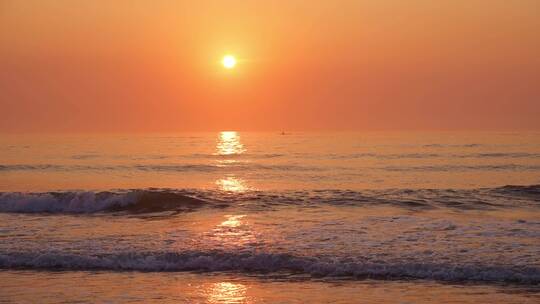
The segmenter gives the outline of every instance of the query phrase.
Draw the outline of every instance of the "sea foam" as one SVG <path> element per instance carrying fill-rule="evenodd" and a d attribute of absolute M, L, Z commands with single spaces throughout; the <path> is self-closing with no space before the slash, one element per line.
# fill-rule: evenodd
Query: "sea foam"
<path fill-rule="evenodd" d="M 6 253 L 0 254 L 0 268 L 7 269 L 83 270 L 146 271 L 160 272 L 165 271 L 200 271 L 213 272 L 217 271 L 254 272 L 284 272 L 292 274 L 305 274 L 317 277 L 339 277 L 351 279 L 425 279 L 455 282 L 500 282 L 530 284 L 540 284 L 540 269 L 536 267 L 493 266 L 487 265 L 470 264 L 416 263 L 403 262 L 382 263 L 341 261 L 337 259 L 292 256 L 287 254 L 257 253 L 236 253 L 215 251 L 205 252 L 195 251 L 193 252 L 126 252 L 113 254 L 85 255 L 57 252 L 28 252 Z"/>
<path fill-rule="evenodd" d="M 107 191 L 101 192 L 83 191 L 79 192 L 75 191 L 35 193 L 22 193 L 16 192 L 0 193 L 0 212 L 23 213 L 89 213 L 119 211 L 144 212 L 179 211 L 183 209 L 202 206 L 206 201 L 194 198 L 176 191 L 158 190 L 130 190 L 128 191 L 111 192 Z"/>

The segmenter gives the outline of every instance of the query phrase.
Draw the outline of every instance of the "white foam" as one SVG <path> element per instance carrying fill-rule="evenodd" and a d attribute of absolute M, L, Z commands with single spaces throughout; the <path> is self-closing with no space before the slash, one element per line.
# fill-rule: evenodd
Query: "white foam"
<path fill-rule="evenodd" d="M 102 269 L 107 270 L 168 271 L 228 271 L 251 272 L 266 272 L 289 271 L 293 273 L 303 273 L 319 277 L 341 277 L 355 279 L 371 278 L 376 279 L 426 279 L 458 282 L 467 281 L 490 282 L 508 282 L 526 284 L 540 284 L 540 269 L 534 267 L 526 268 L 517 268 L 498 266 L 434 264 L 426 263 L 422 264 L 414 263 L 381 263 L 343 262 L 336 260 L 326 260 L 318 258 L 299 257 L 283 254 L 242 254 L 219 252 L 151 253 L 127 253 L 92 255 L 82 255 L 57 252 L 0 254 L 0 268 L 8 269 L 17 268 L 45 269 L 82 270 Z"/>
<path fill-rule="evenodd" d="M 93 192 L 65 192 L 63 193 L 0 193 L 0 212 L 35 213 L 90 213 L 102 211 L 114 206 L 125 206 L 136 202 L 136 193 L 132 192 L 121 193 L 103 192 L 99 193 Z"/>

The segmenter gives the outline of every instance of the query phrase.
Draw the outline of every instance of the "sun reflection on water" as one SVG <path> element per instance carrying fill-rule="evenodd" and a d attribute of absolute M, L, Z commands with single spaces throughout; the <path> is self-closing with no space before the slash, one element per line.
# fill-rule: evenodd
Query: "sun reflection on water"
<path fill-rule="evenodd" d="M 214 246 L 218 246 L 224 250 L 252 250 L 260 245 L 258 234 L 254 231 L 245 214 L 237 214 L 235 215 L 226 215 L 225 218 L 210 231 L 206 235 L 207 240 L 214 242 Z"/>
<path fill-rule="evenodd" d="M 224 227 L 230 227 L 232 228 L 240 226 L 242 223 L 241 219 L 245 217 L 245 215 L 229 215 L 226 220 L 222 222 L 219 226 Z"/>
<path fill-rule="evenodd" d="M 228 282 L 218 282 L 220 283 L 215 283 L 210 287 L 209 292 L 208 299 L 208 303 L 225 303 L 229 304 L 242 303 L 247 303 L 246 294 L 247 288 L 244 284 Z"/>
<path fill-rule="evenodd" d="M 235 177 L 236 176 L 226 176 L 226 177 L 216 180 L 216 184 L 221 190 L 229 192 L 244 192 L 251 189 L 246 183 L 243 179 Z"/>
<path fill-rule="evenodd" d="M 246 150 L 243 145 L 240 141 L 240 135 L 235 131 L 224 131 L 220 132 L 217 145 L 217 152 L 216 150 L 217 155 L 230 155 L 241 154 L 245 152 Z"/>
<path fill-rule="evenodd" d="M 234 158 L 233 156 L 242 154 L 247 150 L 241 142 L 239 134 L 235 131 L 224 131 L 219 133 L 216 148 L 216 155 L 223 156 L 217 161 L 219 167 L 229 168 L 240 162 L 246 162 Z M 228 192 L 234 192 L 239 193 L 251 190 L 244 179 L 238 177 L 231 173 L 227 173 L 224 177 L 217 179 L 215 183 L 219 189 Z"/>

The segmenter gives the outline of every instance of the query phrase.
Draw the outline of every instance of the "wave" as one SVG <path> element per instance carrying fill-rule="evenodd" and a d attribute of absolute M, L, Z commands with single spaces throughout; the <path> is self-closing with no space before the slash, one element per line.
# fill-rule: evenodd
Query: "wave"
<path fill-rule="evenodd" d="M 406 153 L 390 154 L 368 153 L 338 154 L 327 154 L 320 158 L 337 159 L 355 159 L 372 158 L 386 160 L 409 159 L 428 159 L 435 158 L 456 159 L 477 158 L 484 159 L 482 158 L 494 159 L 501 158 L 505 159 L 532 158 L 540 158 L 540 154 L 538 153 L 512 152 L 506 153 L 467 153 L 463 154 L 441 153 Z M 307 156 L 302 155 L 298 157 L 306 158 Z"/>
<path fill-rule="evenodd" d="M 540 185 L 518 186 L 507 185 L 502 187 L 475 189 L 396 189 L 356 191 L 348 190 L 265 191 L 248 191 L 240 193 L 216 190 L 192 189 L 142 189 L 103 191 L 74 191 L 33 193 L 15 192 L 0 192 L 0 213 L 91 213 L 120 212 L 143 213 L 166 212 L 183 212 L 194 211 L 203 207 L 222 208 L 234 205 L 244 208 L 269 209 L 279 206 L 288 206 L 293 205 L 313 207 L 322 204 L 338 206 L 379 206 L 383 205 L 414 210 L 424 210 L 440 208 L 448 208 L 456 210 L 490 210 L 498 208 L 540 207 Z"/>
<path fill-rule="evenodd" d="M 359 159 L 370 158 L 386 160 L 405 159 L 423 159 L 440 158 L 453 159 L 480 158 L 495 159 L 499 158 L 508 159 L 531 158 L 540 158 L 540 153 L 516 152 L 500 152 L 478 153 L 428 153 L 424 152 L 412 153 L 378 153 L 367 152 L 363 153 L 339 154 L 322 154 L 294 153 L 288 156 L 295 158 L 308 159 Z M 108 159 L 124 159 L 136 161 L 145 160 L 204 159 L 212 159 L 214 160 L 227 159 L 251 160 L 281 158 L 287 157 L 288 155 L 276 153 L 253 153 L 231 154 L 224 155 L 220 154 L 206 154 L 198 153 L 186 155 L 146 155 L 142 156 L 124 155 L 103 155 L 90 153 L 88 154 L 75 154 L 69 158 L 79 160 Z"/>
<path fill-rule="evenodd" d="M 102 171 L 125 170 L 131 170 L 151 172 L 218 172 L 226 170 L 228 172 L 232 171 L 267 170 L 278 170 L 287 171 L 291 170 L 300 171 L 318 171 L 322 168 L 313 166 L 306 166 L 295 164 L 258 164 L 246 162 L 225 162 L 227 163 L 209 164 L 146 164 L 124 165 L 72 165 L 50 164 L 20 164 L 0 165 L 0 171 L 90 171 Z"/>
<path fill-rule="evenodd" d="M 379 170 L 389 172 L 457 172 L 480 171 L 514 171 L 518 172 L 533 171 L 540 171 L 540 165 L 511 164 L 461 165 L 450 165 L 394 166 L 366 167 L 361 168 L 341 167 L 310 166 L 295 164 L 258 164 L 247 162 L 222 162 L 224 163 L 212 164 L 146 164 L 124 165 L 71 165 L 49 164 L 24 164 L 0 165 L 0 172 L 21 171 L 60 171 L 64 172 L 83 171 L 128 171 L 151 172 L 166 172 L 170 173 L 187 172 L 212 173 L 217 172 L 237 172 L 270 171 L 281 172 L 285 171 L 306 172 L 311 172 L 332 171 L 337 170 L 351 172 L 362 172 L 362 169 L 369 170 Z"/>
<path fill-rule="evenodd" d="M 399 262 L 366 262 L 324 258 L 295 256 L 287 254 L 271 253 L 236 253 L 217 251 L 204 252 L 198 251 L 190 252 L 131 252 L 90 255 L 56 252 L 24 252 L 0 253 L 0 268 L 5 269 L 83 270 L 142 271 L 162 272 L 167 271 L 206 271 L 210 272 L 221 271 L 254 272 L 286 272 L 307 274 L 316 277 L 341 277 L 355 279 L 424 279 L 455 282 L 498 282 L 528 284 L 540 284 L 540 269 L 536 267 L 501 266 L 474 264 L 417 263 Z"/>
<path fill-rule="evenodd" d="M 175 190 L 130 190 L 114 192 L 109 191 L 97 192 L 86 191 L 80 192 L 73 191 L 63 192 L 25 193 L 16 192 L 0 193 L 0 212 L 19 213 L 85 213 L 108 212 L 118 212 L 123 211 L 135 213 L 148 213 L 168 211 L 182 212 L 183 211 L 190 211 L 205 206 L 211 202 L 188 195 L 185 191 Z"/>
<path fill-rule="evenodd" d="M 493 189 L 493 191 L 501 194 L 513 196 L 518 197 L 524 197 L 535 201 L 540 202 L 540 185 L 528 185 L 524 186 L 516 185 L 508 185 Z"/>
<path fill-rule="evenodd" d="M 224 158 L 228 159 L 232 158 L 249 159 L 261 159 L 278 158 L 286 156 L 286 154 L 276 153 L 242 153 L 220 154 L 214 153 L 210 154 L 198 153 L 187 155 L 177 157 L 186 158 L 198 158 L 217 159 Z"/>
<path fill-rule="evenodd" d="M 423 147 L 434 148 L 475 148 L 485 146 L 484 144 L 473 143 L 469 144 L 441 144 L 435 143 L 433 144 L 427 144 L 423 145 Z"/>
<path fill-rule="evenodd" d="M 501 164 L 499 165 L 437 165 L 415 166 L 386 166 L 381 168 L 385 171 L 398 172 L 408 172 L 412 171 L 427 172 L 445 172 L 468 171 L 540 171 L 540 165 L 531 165 L 509 164 Z"/>

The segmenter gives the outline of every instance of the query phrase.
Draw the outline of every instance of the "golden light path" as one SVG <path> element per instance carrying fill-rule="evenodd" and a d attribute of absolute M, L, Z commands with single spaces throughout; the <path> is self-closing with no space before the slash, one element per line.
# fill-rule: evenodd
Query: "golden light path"
<path fill-rule="evenodd" d="M 238 214 L 225 215 L 226 219 L 219 224 L 215 226 L 211 233 L 211 237 L 217 242 L 227 246 L 242 246 L 256 241 L 256 237 L 250 227 L 249 223 L 245 221 L 246 215 Z M 242 161 L 236 157 L 246 152 L 246 149 L 240 140 L 240 135 L 234 131 L 225 131 L 219 133 L 217 142 L 215 155 L 220 156 L 220 159 L 216 160 L 226 169 Z M 232 172 L 226 172 L 223 177 L 217 179 L 215 183 L 220 190 L 232 193 L 241 193 L 252 189 L 247 185 L 245 180 L 237 176 Z"/>
<path fill-rule="evenodd" d="M 224 227 L 235 228 L 240 226 L 241 224 L 242 226 L 242 218 L 243 218 L 247 215 L 226 215 L 227 219 L 220 224 L 219 226 Z"/>
<path fill-rule="evenodd" d="M 234 131 L 224 131 L 219 133 L 218 140 L 216 146 L 216 155 L 226 157 L 226 158 L 217 160 L 221 165 L 225 166 L 237 163 L 239 161 L 233 157 L 244 153 L 246 150 L 240 139 L 240 135 Z M 215 183 L 219 189 L 229 192 L 244 192 L 251 189 L 244 180 L 231 173 L 226 173 L 225 176 L 215 181 Z"/>
<path fill-rule="evenodd" d="M 240 135 L 235 131 L 224 131 L 220 132 L 216 149 L 216 155 L 230 155 L 241 154 L 245 152 L 246 150 L 243 145 L 240 141 Z"/>
<path fill-rule="evenodd" d="M 238 303 L 246 303 L 246 294 L 247 288 L 244 284 L 228 282 L 220 282 L 218 283 L 214 283 L 210 289 L 208 297 L 208 303 L 225 303 L 229 304 Z"/>
<path fill-rule="evenodd" d="M 232 176 L 228 176 L 221 179 L 216 180 L 216 184 L 218 188 L 224 191 L 231 192 L 244 192 L 251 189 L 249 186 L 247 186 L 245 181 L 244 180 L 231 175 Z"/>
<path fill-rule="evenodd" d="M 211 238 L 224 246 L 242 247 L 248 244 L 256 242 L 256 237 L 249 224 L 246 220 L 246 214 L 230 214 L 225 216 L 225 219 L 215 226 L 210 233 Z M 240 283 L 223 281 L 214 283 L 207 288 L 207 303 L 251 303 L 250 299 L 246 295 L 248 288 L 246 285 Z M 231 131 L 224 131 L 219 133 L 216 145 L 216 150 L 215 155 L 222 157 L 217 161 L 226 167 L 227 166 L 239 162 L 235 157 L 248 151 L 241 142 L 239 132 Z M 229 172 L 223 177 L 214 181 L 219 189 L 224 191 L 241 193 L 251 189 L 242 178 L 240 178 Z M 226 68 L 227 66 L 224 58 L 223 64 Z"/>

